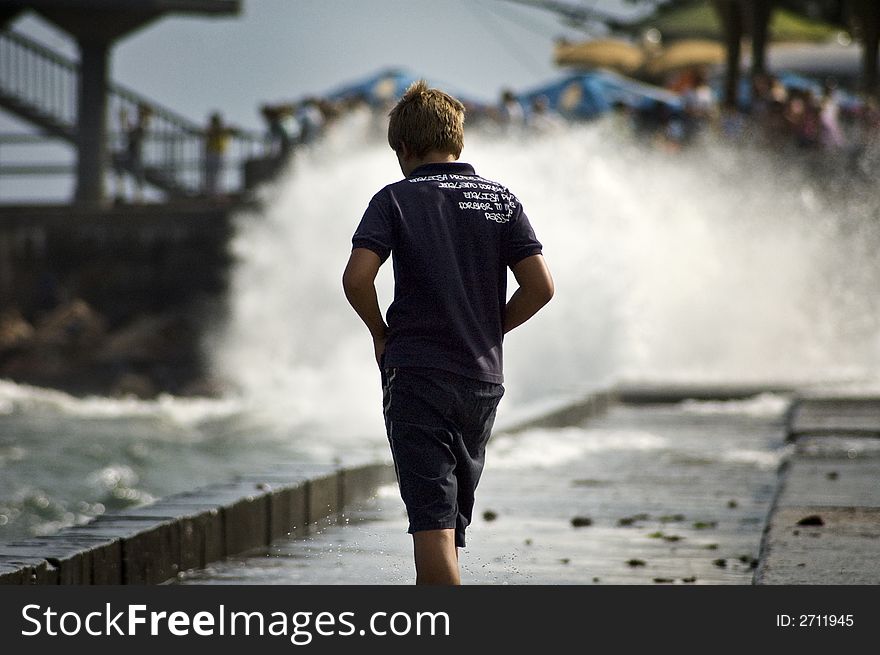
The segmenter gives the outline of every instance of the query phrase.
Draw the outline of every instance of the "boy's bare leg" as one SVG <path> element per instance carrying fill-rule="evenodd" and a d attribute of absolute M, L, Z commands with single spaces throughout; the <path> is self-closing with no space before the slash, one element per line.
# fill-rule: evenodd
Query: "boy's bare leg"
<path fill-rule="evenodd" d="M 416 585 L 460 585 L 460 576 L 458 562 L 458 553 L 455 544 L 455 529 L 443 529 L 414 532 L 413 536 L 416 572 Z"/>

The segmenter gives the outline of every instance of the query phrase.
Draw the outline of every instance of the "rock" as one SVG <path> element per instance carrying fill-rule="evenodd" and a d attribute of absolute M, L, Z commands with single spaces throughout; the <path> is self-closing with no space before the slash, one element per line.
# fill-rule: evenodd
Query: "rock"
<path fill-rule="evenodd" d="M 172 359 L 179 342 L 176 333 L 181 329 L 176 319 L 171 317 L 148 315 L 140 317 L 109 335 L 96 357 L 97 361 L 104 363 L 150 363 L 163 362 Z"/>
<path fill-rule="evenodd" d="M 497 519 L 498 515 L 497 513 L 491 510 L 484 511 L 482 516 L 485 521 L 489 522 L 493 521 Z"/>
<path fill-rule="evenodd" d="M 33 326 L 27 322 L 17 309 L 9 309 L 0 313 L 0 352 L 20 348 L 29 344 L 35 333 Z"/>
<path fill-rule="evenodd" d="M 583 527 L 587 527 L 593 524 L 592 518 L 577 516 L 571 519 L 571 525 L 576 528 Z"/>
<path fill-rule="evenodd" d="M 32 347 L 20 353 L 15 353 L 4 362 L 0 373 L 4 377 L 19 381 L 24 380 L 33 384 L 35 380 L 40 384 L 44 385 L 48 382 L 70 378 L 75 370 L 69 359 L 52 347 L 44 349 Z"/>
<path fill-rule="evenodd" d="M 820 515 L 810 515 L 800 519 L 797 523 L 797 525 L 802 526 L 823 526 L 824 522 Z"/>
<path fill-rule="evenodd" d="M 628 566 L 635 568 L 636 567 L 641 567 L 646 565 L 646 561 L 639 559 L 631 559 L 626 562 Z"/>
<path fill-rule="evenodd" d="M 618 520 L 618 526 L 631 526 L 637 522 L 646 521 L 650 519 L 650 515 L 645 513 L 641 513 L 632 516 L 624 517 Z"/>
<path fill-rule="evenodd" d="M 660 517 L 659 519 L 662 523 L 675 522 L 681 522 L 687 519 L 683 514 L 679 514 L 665 515 Z"/>
<path fill-rule="evenodd" d="M 80 349 L 94 347 L 102 340 L 106 333 L 105 319 L 90 307 L 86 302 L 80 299 L 76 299 L 52 310 L 37 323 L 34 337 L 37 347 L 59 347 L 65 349 Z"/>
<path fill-rule="evenodd" d="M 148 377 L 134 373 L 124 373 L 118 379 L 114 385 L 111 395 L 119 397 L 133 396 L 142 399 L 154 398 L 157 394 L 157 390 L 154 384 Z"/>
<path fill-rule="evenodd" d="M 722 558 L 717 559 L 713 560 L 712 564 L 719 568 L 726 568 L 727 564 L 726 560 Z"/>
<path fill-rule="evenodd" d="M 188 383 L 181 389 L 177 395 L 188 397 L 213 398 L 222 398 L 231 388 L 217 380 L 209 378 L 201 378 Z"/>

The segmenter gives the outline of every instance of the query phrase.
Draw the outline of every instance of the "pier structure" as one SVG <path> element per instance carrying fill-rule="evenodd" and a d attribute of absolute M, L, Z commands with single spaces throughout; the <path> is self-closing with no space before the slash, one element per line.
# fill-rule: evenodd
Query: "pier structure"
<path fill-rule="evenodd" d="M 45 180 L 72 175 L 72 196 L 62 202 L 10 200 L 0 204 L 0 335 L 0 377 L 80 393 L 134 392 L 144 398 L 159 392 L 182 393 L 188 382 L 201 376 L 199 340 L 207 322 L 222 316 L 232 258 L 228 250 L 235 216 L 255 205 L 255 189 L 281 169 L 282 159 L 273 151 L 264 134 L 239 129 L 229 130 L 226 153 L 216 188 L 206 180 L 206 126 L 125 85 L 110 80 L 112 50 L 121 40 L 169 15 L 233 18 L 241 12 L 241 0 L 8 0 L 0 5 L 0 110 L 31 127 L 28 133 L 0 134 L 0 184 L 18 176 Z M 76 45 L 79 57 L 70 57 L 15 29 L 16 20 L 27 12 L 65 32 Z M 73 319 L 79 332 L 85 323 L 104 333 L 106 343 L 71 343 L 46 353 L 44 343 L 53 340 L 44 325 Z M 149 326 L 180 346 L 174 353 L 160 344 L 147 357 L 104 346 L 145 336 Z M 143 111 L 149 118 L 136 159 L 130 152 L 126 130 L 110 130 L 117 116 L 134 119 Z M 111 172 L 119 178 L 129 176 L 150 192 L 149 198 L 108 197 L 107 181 Z M 47 144 L 65 144 L 74 148 L 74 164 L 40 161 Z M 139 384 L 119 386 L 118 379 L 140 379 Z M 16 158 L 9 152 L 28 151 Z"/>
<path fill-rule="evenodd" d="M 112 50 L 119 41 L 165 16 L 179 14 L 225 17 L 236 16 L 240 11 L 240 0 L 8 0 L 0 10 L 0 51 L 3 63 L 0 67 L 0 107 L 37 128 L 43 136 L 73 144 L 76 154 L 74 203 L 87 208 L 99 208 L 107 203 L 105 180 L 107 169 L 113 159 L 108 130 L 111 109 L 126 109 L 132 117 L 143 107 L 150 112 L 152 141 L 144 173 L 147 182 L 172 197 L 196 194 L 198 186 L 184 169 L 200 158 L 202 127 L 130 89 L 114 84 L 109 75 Z M 77 44 L 79 59 L 74 61 L 10 29 L 13 20 L 28 9 L 69 35 Z M 235 148 L 244 157 L 257 157 L 261 138 L 251 134 L 237 134 Z M 0 174 L 57 173 L 64 168 L 5 166 Z M 120 160 L 114 165 L 131 168 L 133 163 Z"/>
<path fill-rule="evenodd" d="M 232 17 L 240 13 L 240 0 L 11 0 L 0 9 L 0 108 L 35 128 L 34 134 L 0 135 L 0 150 L 56 142 L 71 144 L 76 152 L 76 166 L 30 161 L 0 162 L 0 177 L 75 175 L 72 202 L 82 208 L 99 209 L 110 204 L 105 183 L 109 169 L 138 175 L 164 198 L 174 200 L 204 196 L 204 150 L 206 126 L 184 116 L 132 88 L 112 81 L 110 73 L 112 49 L 119 41 L 163 17 L 174 14 Z M 228 179 L 221 181 L 221 190 L 225 196 L 240 196 L 271 175 L 276 158 L 272 157 L 264 134 L 237 128 L 230 131 L 227 164 Z M 77 45 L 80 57 L 73 59 L 12 28 L 14 20 L 28 10 L 70 35 Z M 150 116 L 139 163 L 125 157 L 125 134 L 110 129 L 110 125 L 122 114 L 133 120 L 142 112 Z"/>

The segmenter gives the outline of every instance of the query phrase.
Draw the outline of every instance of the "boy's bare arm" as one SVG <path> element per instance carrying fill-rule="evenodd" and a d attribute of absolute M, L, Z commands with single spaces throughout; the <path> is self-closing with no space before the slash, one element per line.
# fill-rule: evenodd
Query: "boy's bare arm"
<path fill-rule="evenodd" d="M 346 297 L 353 308 L 369 330 L 373 338 L 375 356 L 378 364 L 384 351 L 387 332 L 387 327 L 382 316 L 375 287 L 375 280 L 382 262 L 377 254 L 366 248 L 353 249 L 343 275 L 343 286 Z"/>
<path fill-rule="evenodd" d="M 542 255 L 539 254 L 524 258 L 512 267 L 512 271 L 519 286 L 506 304 L 503 329 L 505 334 L 527 321 L 543 307 L 552 297 L 554 293 L 554 284 L 548 268 Z"/>

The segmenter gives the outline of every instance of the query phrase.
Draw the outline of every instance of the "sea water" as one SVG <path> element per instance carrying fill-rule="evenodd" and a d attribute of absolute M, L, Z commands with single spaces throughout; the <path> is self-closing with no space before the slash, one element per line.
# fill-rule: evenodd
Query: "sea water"
<path fill-rule="evenodd" d="M 519 197 L 537 232 L 556 283 L 556 296 L 537 318 L 508 335 L 505 344 L 506 393 L 498 423 L 571 400 L 618 381 L 805 383 L 833 381 L 872 385 L 879 360 L 877 289 L 880 241 L 877 200 L 863 190 L 832 192 L 805 168 L 768 153 L 711 138 L 675 154 L 640 143 L 608 121 L 537 134 L 471 131 L 462 156 L 483 176 L 502 181 Z M 345 302 L 340 283 L 354 229 L 372 194 L 401 175 L 373 117 L 355 114 L 336 126 L 320 144 L 299 151 L 277 184 L 263 190 L 263 209 L 237 215 L 228 322 L 209 327 L 204 344 L 215 375 L 231 389 L 223 398 L 79 399 L 58 392 L 0 381 L 0 540 L 52 531 L 114 509 L 246 473 L 308 461 L 343 461 L 387 458 L 379 382 L 368 333 Z M 541 458 L 551 463 L 591 448 L 656 448 L 652 434 L 611 435 L 588 445 L 573 431 L 518 440 L 498 439 L 499 466 Z M 380 301 L 386 309 L 393 289 L 389 264 L 378 279 Z M 751 457 L 762 467 L 766 458 L 728 444 L 728 457 Z"/>

